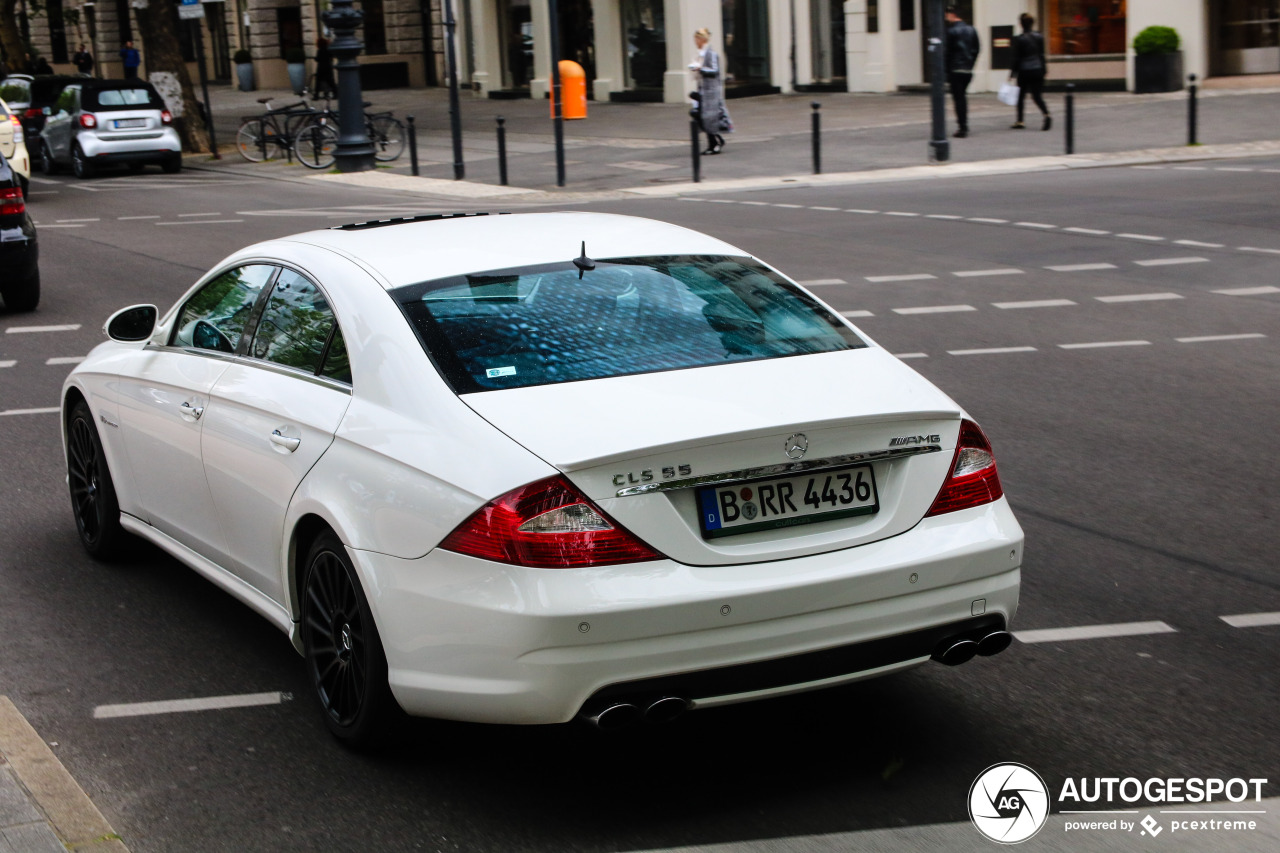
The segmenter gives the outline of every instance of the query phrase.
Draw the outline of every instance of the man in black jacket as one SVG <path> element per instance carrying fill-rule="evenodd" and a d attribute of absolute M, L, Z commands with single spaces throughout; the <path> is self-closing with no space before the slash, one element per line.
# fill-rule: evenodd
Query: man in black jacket
<path fill-rule="evenodd" d="M 947 26 L 945 45 L 945 62 L 948 80 L 955 107 L 958 128 L 953 136 L 961 138 L 968 136 L 967 89 L 972 79 L 974 65 L 980 52 L 980 45 L 976 30 L 961 18 L 955 6 L 948 6 L 945 11 Z"/>

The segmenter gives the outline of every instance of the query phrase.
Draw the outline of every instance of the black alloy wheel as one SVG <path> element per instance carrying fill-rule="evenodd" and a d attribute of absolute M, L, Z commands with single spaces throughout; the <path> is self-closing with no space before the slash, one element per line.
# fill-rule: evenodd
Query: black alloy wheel
<path fill-rule="evenodd" d="M 302 597 L 301 629 L 308 674 L 321 705 L 327 725 L 333 735 L 350 745 L 367 745 L 374 739 L 394 705 L 387 682 L 387 664 L 378 632 L 351 562 L 341 541 L 331 533 L 325 533 L 313 544 L 308 555 Z"/>
<path fill-rule="evenodd" d="M 119 520 L 120 513 L 114 486 L 100 440 L 90 411 L 85 401 L 79 401 L 74 406 L 67 424 L 67 452 L 68 480 L 73 511 L 82 545 L 91 556 L 100 560 L 107 560 L 118 554 L 125 534 Z"/>
<path fill-rule="evenodd" d="M 43 174 L 49 176 L 56 174 L 58 168 L 56 162 L 53 157 L 52 152 L 47 141 L 41 140 L 40 147 L 40 167 Z"/>
<path fill-rule="evenodd" d="M 73 143 L 71 152 L 73 173 L 78 179 L 86 179 L 92 177 L 94 169 L 87 159 L 78 143 Z"/>

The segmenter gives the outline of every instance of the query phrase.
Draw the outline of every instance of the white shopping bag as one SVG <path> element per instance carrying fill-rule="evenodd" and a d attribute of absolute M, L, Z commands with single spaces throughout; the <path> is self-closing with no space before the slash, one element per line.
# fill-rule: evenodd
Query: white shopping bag
<path fill-rule="evenodd" d="M 1003 103 L 1010 106 L 1016 106 L 1019 95 L 1019 87 L 1011 82 L 1005 81 L 1001 85 L 998 91 L 998 100 Z"/>

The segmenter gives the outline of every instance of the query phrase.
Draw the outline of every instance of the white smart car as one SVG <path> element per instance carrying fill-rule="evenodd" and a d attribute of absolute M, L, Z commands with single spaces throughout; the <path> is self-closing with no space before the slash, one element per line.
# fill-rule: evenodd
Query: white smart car
<path fill-rule="evenodd" d="M 682 711 L 831 686 L 939 660 L 952 664 L 1006 649 L 1019 591 L 1024 536 L 1004 496 L 988 439 L 956 403 L 790 280 L 742 250 L 692 230 L 639 218 L 583 213 L 425 216 L 336 227 L 257 244 L 224 259 L 161 317 L 153 305 L 125 309 L 108 320 L 106 341 L 69 375 L 63 391 L 63 425 L 74 516 L 84 545 L 94 556 L 111 557 L 129 532 L 155 543 L 281 627 L 303 655 L 331 731 L 345 740 L 365 741 L 397 705 L 409 714 L 494 723 L 558 723 L 580 717 L 605 728 L 669 719 Z"/>

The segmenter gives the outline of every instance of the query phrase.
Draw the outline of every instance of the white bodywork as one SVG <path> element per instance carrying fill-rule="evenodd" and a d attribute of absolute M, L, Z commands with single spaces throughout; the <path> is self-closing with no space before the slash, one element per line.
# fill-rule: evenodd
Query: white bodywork
<path fill-rule="evenodd" d="M 564 261 L 577 255 L 582 241 L 591 257 L 747 254 L 712 238 L 667 224 L 618 216 L 573 213 L 471 218 L 308 233 L 256 245 L 230 256 L 191 290 L 228 268 L 252 261 L 292 267 L 323 287 L 348 343 L 351 386 L 279 370 L 252 358 L 167 346 L 178 310 L 163 315 L 148 343 L 102 343 L 67 378 L 63 400 L 82 395 L 94 414 L 127 529 L 155 542 L 289 632 L 297 645 L 299 535 L 321 522 L 337 533 L 355 564 L 385 647 L 392 692 L 410 714 L 502 723 L 550 723 L 571 720 L 594 693 L 607 685 L 789 656 L 959 622 L 983 612 L 1011 620 L 1017 607 L 1023 535 L 1006 500 L 923 519 L 950 467 L 963 410 L 920 376 L 879 347 L 458 396 L 437 372 L 387 289 L 462 273 Z M 894 435 L 940 433 L 942 452 L 874 462 L 882 509 L 876 514 L 712 541 L 699 536 L 691 489 L 616 496 L 628 474 L 680 463 L 707 474 L 777 463 L 788 434 L 805 431 L 814 457 L 883 450 Z M 435 547 L 458 525 L 499 494 L 559 472 L 666 559 L 591 569 L 530 569 L 481 560 Z M 841 677 L 837 682 L 917 665 L 928 655 Z M 274 430 L 301 440 L 292 454 L 268 439 Z M 752 694 L 701 698 L 698 706 L 757 697 Z M 774 694 L 826 685 L 825 680 L 766 691 Z"/>

